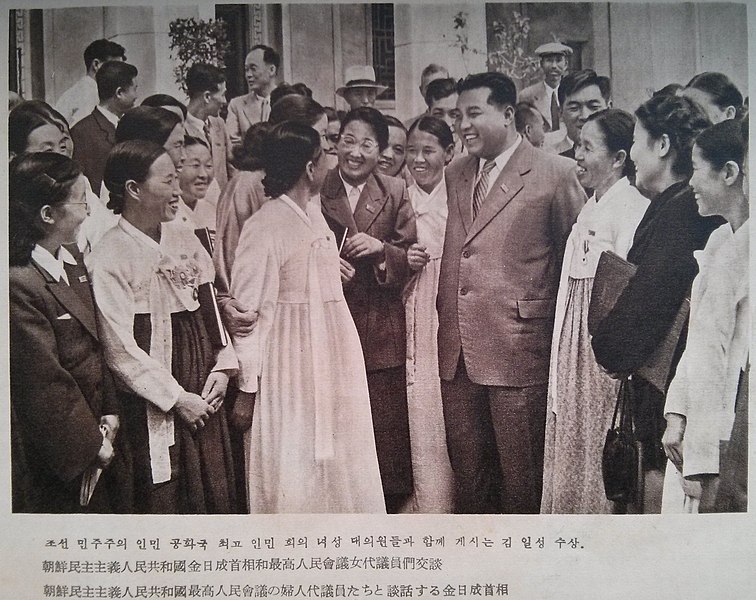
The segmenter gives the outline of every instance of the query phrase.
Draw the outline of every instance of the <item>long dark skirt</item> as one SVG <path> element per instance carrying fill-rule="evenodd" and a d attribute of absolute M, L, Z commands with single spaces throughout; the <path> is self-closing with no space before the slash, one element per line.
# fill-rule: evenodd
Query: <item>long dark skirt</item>
<path fill-rule="evenodd" d="M 204 427 L 193 433 L 178 415 L 174 414 L 175 444 L 170 448 L 171 480 L 157 485 L 152 484 L 147 423 L 146 401 L 135 394 L 126 394 L 122 400 L 126 419 L 124 432 L 129 438 L 133 450 L 134 462 L 135 511 L 139 513 L 165 513 L 214 514 L 239 512 L 226 411 L 220 410 L 211 417 Z M 187 392 L 199 394 L 214 364 L 214 350 L 199 312 L 172 313 L 172 375 Z M 134 321 L 134 336 L 140 348 L 149 352 L 151 329 L 149 314 L 138 314 Z"/>

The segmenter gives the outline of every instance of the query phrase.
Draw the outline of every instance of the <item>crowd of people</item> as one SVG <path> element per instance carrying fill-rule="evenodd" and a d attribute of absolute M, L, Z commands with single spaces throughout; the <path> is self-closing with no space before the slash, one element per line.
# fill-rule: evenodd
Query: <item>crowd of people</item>
<path fill-rule="evenodd" d="M 226 513 L 588 513 L 745 511 L 747 500 L 747 419 L 750 325 L 748 297 L 748 116 L 743 96 L 724 73 L 707 72 L 639 99 L 633 115 L 612 106 L 610 79 L 589 69 L 568 72 L 570 47 L 554 41 L 538 48 L 544 80 L 519 92 L 511 77 L 497 72 L 475 73 L 456 81 L 442 65 L 428 65 L 419 80 L 428 111 L 404 121 L 375 109 L 384 88 L 370 66 L 350 66 L 338 91 L 350 111 L 319 105 L 306 83 L 279 83 L 280 57 L 270 46 L 254 46 L 244 61 L 248 93 L 227 103 L 225 73 L 211 64 L 191 64 L 184 81 L 189 103 L 161 93 L 138 101 L 138 72 L 118 43 L 97 39 L 83 52 L 87 74 L 52 105 L 16 97 L 9 118 L 10 357 L 13 508 L 15 512 Z M 632 390 L 632 430 L 642 449 L 635 497 L 609 500 L 604 485 L 602 453 L 620 391 Z M 633 266 L 633 273 L 602 320 L 588 330 L 598 264 L 608 251 Z M 687 302 L 690 314 L 670 350 L 671 364 L 660 385 L 646 371 Z"/>

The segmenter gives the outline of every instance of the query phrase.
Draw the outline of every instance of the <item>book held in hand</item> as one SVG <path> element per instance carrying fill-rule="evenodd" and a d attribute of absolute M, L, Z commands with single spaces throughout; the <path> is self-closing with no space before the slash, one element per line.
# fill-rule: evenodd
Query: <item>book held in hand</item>
<path fill-rule="evenodd" d="M 610 251 L 604 251 L 600 256 L 594 280 L 588 316 L 588 333 L 593 334 L 615 305 L 621 294 L 637 271 L 637 266 L 627 261 Z M 635 372 L 663 393 L 666 389 L 676 348 L 690 310 L 690 299 L 685 297 L 676 315 L 670 329 L 650 357 L 647 363 Z"/>

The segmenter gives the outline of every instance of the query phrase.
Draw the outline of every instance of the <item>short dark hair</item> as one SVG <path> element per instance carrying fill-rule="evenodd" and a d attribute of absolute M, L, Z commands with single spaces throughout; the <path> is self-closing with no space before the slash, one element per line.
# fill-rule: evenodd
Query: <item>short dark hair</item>
<path fill-rule="evenodd" d="M 283 97 L 277 102 L 271 105 L 270 115 L 268 120 L 273 124 L 277 124 L 287 120 L 300 122 L 311 127 L 325 115 L 325 111 L 320 104 L 308 97 L 297 94 L 290 94 Z"/>
<path fill-rule="evenodd" d="M 445 149 L 454 144 L 453 134 L 450 127 L 442 120 L 436 117 L 430 116 L 424 116 L 415 121 L 410 127 L 408 135 L 410 135 L 416 130 L 422 131 L 430 134 L 436 137 L 441 147 Z"/>
<path fill-rule="evenodd" d="M 267 196 L 275 198 L 289 191 L 297 182 L 302 175 L 308 162 L 317 160 L 322 153 L 319 136 L 315 130 L 303 123 L 286 121 L 275 126 L 265 135 L 261 145 L 261 159 L 265 172 L 265 176 L 262 182 Z"/>
<path fill-rule="evenodd" d="M 116 43 L 106 39 L 98 39 L 88 45 L 84 52 L 84 60 L 86 69 L 89 70 L 94 60 L 97 59 L 101 61 L 105 61 L 109 58 L 121 58 L 124 62 L 126 59 L 124 47 Z"/>
<path fill-rule="evenodd" d="M 700 133 L 695 140 L 695 144 L 700 150 L 705 160 L 718 170 L 722 169 L 727 162 L 734 161 L 742 172 L 748 141 L 748 136 L 743 134 L 742 122 L 730 119 L 711 126 Z"/>
<path fill-rule="evenodd" d="M 226 77 L 222 70 L 215 66 L 207 63 L 195 63 L 187 71 L 185 82 L 188 96 L 191 99 L 205 92 L 215 93 L 219 90 L 221 85 L 226 81 Z"/>
<path fill-rule="evenodd" d="M 165 149 L 157 143 L 140 139 L 133 139 L 117 143 L 109 153 L 104 172 L 103 180 L 109 192 L 109 200 L 107 206 L 116 214 L 122 213 L 125 204 L 126 182 L 132 180 L 140 183 L 146 180 L 151 166 L 159 157 L 166 153 Z"/>
<path fill-rule="evenodd" d="M 743 106 L 743 97 L 741 93 L 732 81 L 724 74 L 717 72 L 705 72 L 695 75 L 684 88 L 693 88 L 707 93 L 711 95 L 714 103 L 720 110 L 725 110 L 728 106 L 732 106 L 739 112 Z"/>
<path fill-rule="evenodd" d="M 469 75 L 457 83 L 457 91 L 460 95 L 466 91 L 485 87 L 489 89 L 490 93 L 487 102 L 500 108 L 509 105 L 513 107 L 517 104 L 517 91 L 516 86 L 511 78 L 503 73 L 495 72 L 486 72 Z"/>
<path fill-rule="evenodd" d="M 264 141 L 274 126 L 269 120 L 252 124 L 250 128 L 246 131 L 242 140 L 242 144 L 234 147 L 233 152 L 234 157 L 233 164 L 237 169 L 244 171 L 254 171 L 264 169 L 264 164 L 263 157 L 264 151 L 262 145 Z"/>
<path fill-rule="evenodd" d="M 447 68 L 441 65 L 435 63 L 431 63 L 426 66 L 421 73 L 421 79 L 425 78 L 431 75 L 438 73 L 444 73 L 448 76 L 449 73 Z"/>
<path fill-rule="evenodd" d="M 672 82 L 653 92 L 652 96 L 661 95 L 677 95 L 678 92 L 684 88 L 684 85 L 674 82 Z"/>
<path fill-rule="evenodd" d="M 605 76 L 601 76 L 591 69 L 584 69 L 578 71 L 572 72 L 563 77 L 558 88 L 557 94 L 560 107 L 563 105 L 567 97 L 575 94 L 585 88 L 594 85 L 598 87 L 601 95 L 607 103 L 611 97 L 611 82 L 609 78 Z"/>
<path fill-rule="evenodd" d="M 250 49 L 250 52 L 257 50 L 263 50 L 263 61 L 267 64 L 275 66 L 277 70 L 280 68 L 280 55 L 276 50 L 269 46 L 261 44 L 257 44 Z"/>
<path fill-rule="evenodd" d="M 153 94 L 142 101 L 140 106 L 161 107 L 172 106 L 180 109 L 185 119 L 187 114 L 187 109 L 184 104 L 174 97 L 166 94 Z"/>
<path fill-rule="evenodd" d="M 635 175 L 635 166 L 630 157 L 630 152 L 633 142 L 634 118 L 628 112 L 615 108 L 610 108 L 591 114 L 585 122 L 595 122 L 599 128 L 603 137 L 604 144 L 610 152 L 614 153 L 624 150 L 626 156 L 622 175 L 631 178 Z"/>
<path fill-rule="evenodd" d="M 8 122 L 8 148 L 10 153 L 17 155 L 24 153 L 27 147 L 29 135 L 36 129 L 45 125 L 54 125 L 66 134 L 67 130 L 67 123 L 63 117 L 43 101 L 35 100 L 21 103 L 9 113 Z M 60 122 L 55 118 L 56 114 L 60 117 Z"/>
<path fill-rule="evenodd" d="M 34 246 L 44 237 L 45 232 L 38 219 L 39 211 L 43 206 L 61 204 L 68 199 L 73 185 L 81 174 L 81 170 L 76 163 L 66 156 L 51 152 L 20 154 L 11 161 L 9 171 L 9 265 L 25 265 L 29 263 Z"/>
<path fill-rule="evenodd" d="M 653 140 L 659 140 L 665 133 L 668 137 L 674 156 L 671 168 L 675 175 L 689 178 L 692 173 L 691 151 L 696 137 L 699 133 L 711 125 L 711 123 L 701 107 L 690 99 L 680 96 L 667 96 L 661 95 L 653 97 L 640 106 L 635 112 L 636 117 L 642 126 Z"/>
<path fill-rule="evenodd" d="M 131 86 L 138 73 L 137 68 L 131 64 L 119 61 L 111 61 L 105 63 L 96 73 L 95 78 L 97 85 L 99 101 L 102 101 L 114 98 L 119 88 L 125 89 Z"/>
<path fill-rule="evenodd" d="M 377 109 L 365 106 L 361 106 L 348 112 L 342 120 L 339 135 L 343 135 L 344 130 L 348 124 L 354 121 L 361 121 L 370 127 L 375 135 L 381 152 L 388 146 L 388 126 L 384 117 Z"/>
<path fill-rule="evenodd" d="M 296 84 L 281 83 L 272 90 L 270 94 L 270 105 L 271 107 L 282 98 L 287 95 L 299 95 L 312 98 L 312 91 L 305 83 L 294 83 Z"/>
<path fill-rule="evenodd" d="M 434 102 L 457 93 L 457 82 L 452 78 L 445 78 L 441 79 L 436 79 L 430 82 L 426 89 L 425 98 L 426 105 L 430 108 L 433 103 Z"/>
<path fill-rule="evenodd" d="M 328 106 L 324 106 L 323 109 L 326 115 L 329 122 L 339 121 L 341 120 L 337 110 L 335 108 Z"/>
<path fill-rule="evenodd" d="M 392 127 L 398 128 L 402 130 L 407 134 L 408 133 L 407 129 L 403 123 L 397 118 L 392 115 L 383 114 L 383 117 L 386 122 L 387 126 Z"/>
<path fill-rule="evenodd" d="M 181 123 L 181 118 L 175 113 L 162 107 L 140 106 L 127 111 L 120 120 L 116 129 L 115 138 L 117 143 L 129 140 L 138 140 L 151 141 L 161 146 L 165 144 L 172 131 Z"/>
<path fill-rule="evenodd" d="M 520 133 L 524 132 L 526 125 L 535 123 L 544 119 L 535 106 L 529 102 L 519 102 L 515 108 L 515 128 Z"/>

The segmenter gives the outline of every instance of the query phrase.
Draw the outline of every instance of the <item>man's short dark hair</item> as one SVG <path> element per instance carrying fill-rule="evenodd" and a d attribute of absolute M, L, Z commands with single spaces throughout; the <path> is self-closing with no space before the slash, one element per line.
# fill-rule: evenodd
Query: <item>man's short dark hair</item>
<path fill-rule="evenodd" d="M 179 108 L 182 113 L 184 118 L 186 118 L 187 110 L 185 105 L 174 97 L 166 94 L 154 94 L 142 100 L 141 106 L 160 107 L 165 107 L 170 106 Z"/>
<path fill-rule="evenodd" d="M 388 126 L 384 117 L 377 109 L 371 107 L 361 106 L 348 112 L 342 120 L 339 134 L 342 135 L 345 128 L 350 122 L 357 121 L 361 121 L 368 125 L 373 131 L 376 137 L 380 151 L 385 150 L 388 145 L 388 136 L 389 138 Z"/>
<path fill-rule="evenodd" d="M 186 75 L 186 87 L 189 98 L 191 99 L 205 92 L 215 93 L 219 90 L 221 85 L 226 81 L 226 77 L 221 69 L 210 64 L 204 63 L 195 63 L 189 69 Z"/>
<path fill-rule="evenodd" d="M 444 78 L 431 81 L 426 88 L 425 99 L 426 105 L 430 108 L 433 103 L 437 101 L 457 93 L 457 82 L 452 78 Z"/>
<path fill-rule="evenodd" d="M 88 45 L 84 52 L 84 60 L 86 69 L 89 70 L 94 60 L 97 59 L 104 62 L 108 59 L 119 58 L 125 61 L 126 59 L 124 47 L 116 43 L 106 39 L 98 39 Z"/>
<path fill-rule="evenodd" d="M 138 73 L 137 68 L 131 64 L 119 61 L 110 61 L 103 64 L 97 72 L 95 78 L 97 86 L 99 100 L 102 101 L 114 98 L 119 88 L 125 89 L 131 86 Z"/>
<path fill-rule="evenodd" d="M 519 102 L 515 108 L 515 127 L 518 133 L 523 133 L 527 125 L 533 125 L 543 120 L 543 118 L 535 106 L 529 102 Z"/>
<path fill-rule="evenodd" d="M 517 92 L 516 87 L 512 79 L 506 75 L 498 72 L 485 72 L 469 75 L 457 84 L 457 91 L 460 96 L 463 92 L 484 87 L 489 89 L 490 93 L 487 102 L 500 108 L 509 105 L 513 107 L 517 104 Z"/>
<path fill-rule="evenodd" d="M 252 47 L 249 52 L 251 52 L 258 49 L 263 51 L 263 60 L 266 64 L 275 66 L 277 71 L 280 67 L 280 56 L 278 52 L 270 46 L 259 44 Z"/>
<path fill-rule="evenodd" d="M 724 74 L 717 72 L 705 72 L 696 75 L 691 79 L 685 87 L 685 89 L 694 88 L 707 93 L 711 96 L 714 103 L 719 109 L 724 110 L 729 106 L 733 106 L 737 111 L 743 108 L 743 97 L 741 93 L 732 81 Z"/>
<path fill-rule="evenodd" d="M 572 72 L 562 78 L 557 92 L 559 105 L 563 106 L 566 98 L 580 91 L 585 88 L 593 85 L 597 86 L 604 100 L 608 103 L 611 97 L 611 83 L 609 78 L 605 76 L 599 76 L 596 72 L 591 69 L 583 69 L 583 70 Z"/>

